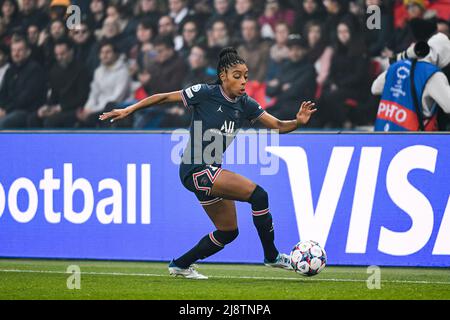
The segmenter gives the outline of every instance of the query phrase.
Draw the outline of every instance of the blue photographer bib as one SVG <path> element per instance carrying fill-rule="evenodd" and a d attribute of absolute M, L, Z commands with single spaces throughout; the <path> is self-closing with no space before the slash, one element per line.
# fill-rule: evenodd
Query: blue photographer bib
<path fill-rule="evenodd" d="M 401 60 L 390 66 L 386 75 L 386 80 L 378 110 L 375 125 L 375 131 L 416 131 L 420 129 L 419 120 L 415 108 L 411 88 L 410 75 L 412 60 Z M 420 61 L 417 62 L 414 77 L 414 83 L 417 93 L 419 108 L 422 112 L 422 98 L 423 92 L 428 81 L 434 73 L 441 71 L 438 67 L 430 63 Z M 437 109 L 435 104 L 432 109 L 432 113 L 431 117 L 423 118 L 425 131 L 437 131 Z"/>

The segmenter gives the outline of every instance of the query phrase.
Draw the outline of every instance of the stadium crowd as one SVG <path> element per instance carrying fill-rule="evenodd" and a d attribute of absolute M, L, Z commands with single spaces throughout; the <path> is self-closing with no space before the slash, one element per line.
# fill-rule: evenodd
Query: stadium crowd
<path fill-rule="evenodd" d="M 319 110 L 308 126 L 315 128 L 352 128 L 372 125 L 375 119 L 379 98 L 370 95 L 370 85 L 377 75 L 388 67 L 390 57 L 408 48 L 414 41 L 408 22 L 414 18 L 435 19 L 439 31 L 450 36 L 450 0 L 217 0 L 22 0 L 2 0 L 0 10 L 0 128 L 92 128 L 111 125 L 99 122 L 98 117 L 102 112 L 127 106 L 154 93 L 175 91 L 197 83 L 207 83 L 216 81 L 216 64 L 219 51 L 225 46 L 234 46 L 246 61 L 249 71 L 247 93 L 258 101 L 264 109 L 282 119 L 294 118 L 301 100 L 315 100 Z M 190 113 L 181 104 L 144 110 L 113 126 L 125 128 L 163 128 L 186 127 L 190 124 Z M 381 7 L 380 26 L 370 29 L 367 22 L 373 14 L 365 11 L 370 4 Z M 80 10 L 67 13 L 69 5 L 76 5 Z"/>

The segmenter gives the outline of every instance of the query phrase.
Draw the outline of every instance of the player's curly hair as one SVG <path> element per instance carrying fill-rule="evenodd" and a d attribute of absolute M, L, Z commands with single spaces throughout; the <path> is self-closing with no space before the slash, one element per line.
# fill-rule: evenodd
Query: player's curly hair
<path fill-rule="evenodd" d="M 219 61 L 217 67 L 217 78 L 218 76 L 217 84 L 222 84 L 222 81 L 220 79 L 220 73 L 227 70 L 229 68 L 236 65 L 241 64 L 245 64 L 245 61 L 238 55 L 237 50 L 233 47 L 226 47 L 221 50 L 219 54 Z"/>

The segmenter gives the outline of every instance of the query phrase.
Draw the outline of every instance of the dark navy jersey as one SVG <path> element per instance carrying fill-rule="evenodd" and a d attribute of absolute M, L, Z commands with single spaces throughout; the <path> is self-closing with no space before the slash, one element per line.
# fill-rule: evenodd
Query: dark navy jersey
<path fill-rule="evenodd" d="M 190 137 L 188 145 L 184 151 L 181 168 L 182 176 L 195 170 L 195 168 L 206 164 L 220 165 L 222 161 L 222 156 L 228 146 L 233 140 L 238 130 L 242 127 L 243 123 L 247 120 L 253 123 L 266 112 L 257 102 L 246 94 L 233 100 L 227 96 L 220 85 L 197 84 L 181 91 L 184 105 L 193 111 L 193 115 L 190 130 Z"/>

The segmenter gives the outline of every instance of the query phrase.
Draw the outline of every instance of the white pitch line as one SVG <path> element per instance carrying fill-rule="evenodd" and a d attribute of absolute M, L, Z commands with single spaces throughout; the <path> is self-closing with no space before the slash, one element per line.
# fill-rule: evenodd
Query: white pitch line
<path fill-rule="evenodd" d="M 341 282 L 366 282 L 366 280 L 354 279 L 313 278 L 300 277 L 266 277 L 244 276 L 209 276 L 209 278 L 216 279 L 237 279 L 260 280 L 278 280 L 301 281 Z M 97 275 L 120 276 L 150 277 L 169 277 L 169 275 L 145 273 L 131 273 L 109 272 L 90 272 L 82 271 L 81 274 L 84 275 Z M 0 272 L 9 273 L 36 273 L 59 274 L 72 274 L 67 272 L 62 271 L 40 270 L 31 270 L 9 269 L 0 269 Z M 450 285 L 450 282 L 434 281 L 423 281 L 401 280 L 381 280 L 382 283 L 390 283 L 413 284 L 435 284 Z"/>

